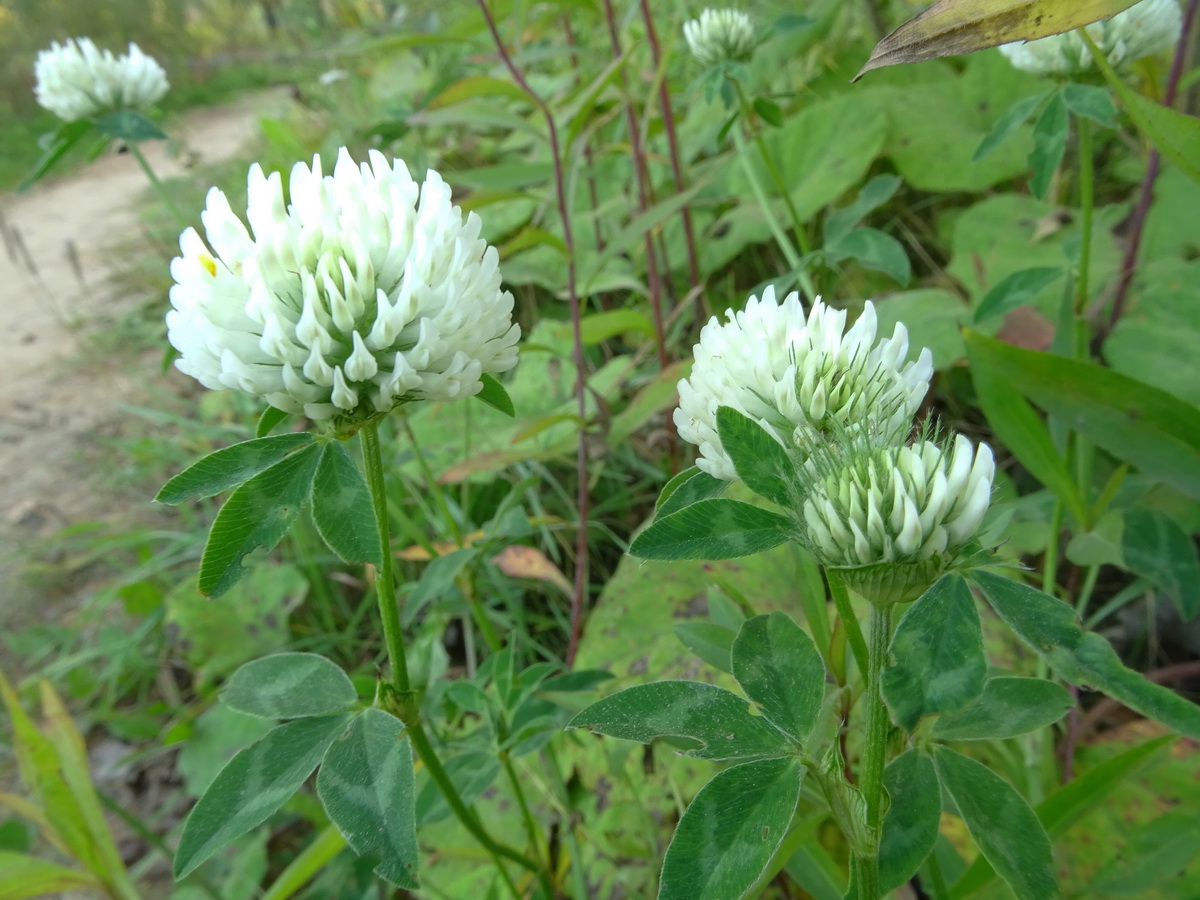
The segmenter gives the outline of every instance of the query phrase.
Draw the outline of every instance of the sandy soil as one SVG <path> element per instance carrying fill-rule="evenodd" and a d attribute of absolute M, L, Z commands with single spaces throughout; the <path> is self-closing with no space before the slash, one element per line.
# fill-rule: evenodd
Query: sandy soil
<path fill-rule="evenodd" d="M 112 245 L 129 239 L 139 226 L 133 203 L 148 189 L 146 180 L 132 155 L 111 153 L 69 175 L 39 185 L 23 196 L 0 196 L 0 231 L 6 252 L 0 255 L 0 355 L 5 373 L 0 380 L 0 624 L 16 603 L 18 561 L 7 551 L 80 520 L 102 517 L 104 500 L 93 488 L 97 478 L 97 437 L 119 429 L 119 404 L 131 402 L 162 377 L 159 353 L 125 360 L 114 366 L 83 366 L 79 360 L 79 337 L 91 323 L 109 321 L 147 298 L 119 296 L 108 282 L 116 268 Z M 142 149 L 160 178 L 182 173 L 184 156 L 209 163 L 232 157 L 258 135 L 260 118 L 279 114 L 289 102 L 285 89 L 252 93 L 226 105 L 190 111 L 171 127 L 172 136 L 188 151 L 175 160 L 167 155 L 165 142 L 151 142 Z"/>

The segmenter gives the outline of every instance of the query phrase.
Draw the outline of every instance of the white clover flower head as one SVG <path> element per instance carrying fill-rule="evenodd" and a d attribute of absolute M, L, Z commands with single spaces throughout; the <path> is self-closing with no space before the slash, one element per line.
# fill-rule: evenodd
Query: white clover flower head
<path fill-rule="evenodd" d="M 1088 35 L 1114 67 L 1129 63 L 1172 47 L 1178 43 L 1182 27 L 1182 14 L 1177 0 L 1144 0 L 1108 19 L 1085 26 Z M 1002 45 L 1000 50 L 1016 68 L 1036 74 L 1076 74 L 1089 71 L 1094 64 L 1090 53 L 1077 30 L 1036 40 Z"/>
<path fill-rule="evenodd" d="M 995 467 L 992 451 L 986 443 L 975 448 L 967 438 L 957 434 L 950 449 L 925 437 L 908 446 L 840 448 L 815 461 L 803 504 L 804 529 L 810 549 L 824 566 L 847 570 L 867 570 L 857 586 L 872 585 L 879 592 L 878 572 L 887 572 L 884 595 L 890 603 L 904 598 L 910 588 L 922 593 L 942 571 L 954 563 L 976 533 L 989 506 Z M 916 578 L 909 580 L 903 564 L 917 567 Z"/>
<path fill-rule="evenodd" d="M 684 37 L 693 56 L 704 66 L 712 66 L 726 62 L 741 62 L 749 59 L 755 50 L 756 38 L 752 22 L 748 16 L 738 9 L 704 9 L 698 18 L 685 23 L 683 27 Z"/>
<path fill-rule="evenodd" d="M 410 400 L 450 400 L 474 395 L 482 389 L 481 374 L 503 372 L 516 365 L 519 326 L 512 323 L 513 296 L 502 290 L 497 251 L 480 238 L 481 221 L 473 212 L 465 217 L 452 203 L 450 187 L 431 169 L 419 185 L 401 160 L 390 162 L 376 150 L 359 166 L 342 147 L 332 175 L 323 175 L 319 156 L 310 167 L 298 162 L 289 176 L 290 203 L 285 203 L 281 173 L 266 175 L 256 163 L 249 170 L 247 228 L 219 189 L 210 190 L 202 218 L 208 244 L 190 227 L 180 238 L 181 255 L 173 260 L 167 337 L 180 354 L 176 366 L 211 389 L 238 388 L 281 410 L 332 422 L 338 433 L 348 434 Z"/>
<path fill-rule="evenodd" d="M 807 317 L 795 291 L 777 304 L 773 287 L 766 288 L 761 299 L 752 296 L 742 312 L 727 311 L 725 324 L 714 317 L 702 328 L 691 375 L 679 383 L 680 404 L 673 417 L 680 436 L 700 448 L 699 469 L 726 481 L 738 480 L 733 463 L 721 444 L 716 421 L 718 407 L 727 405 L 757 422 L 801 462 L 831 434 L 868 434 L 884 444 L 902 440 L 910 429 L 913 417 L 926 394 L 933 369 L 931 352 L 924 348 L 916 361 L 906 362 L 909 341 L 904 326 L 898 323 L 891 338 L 877 340 L 877 317 L 870 301 L 849 331 L 845 330 L 846 312 L 828 307 L 818 298 Z"/>
<path fill-rule="evenodd" d="M 39 104 L 66 121 L 95 118 L 122 109 L 146 110 L 164 95 L 169 87 L 165 72 L 159 63 L 131 42 L 127 54 L 118 57 L 108 50 L 100 50 L 88 37 L 68 39 L 62 44 L 54 42 L 50 48 L 39 52 L 35 62 L 35 96 Z"/>

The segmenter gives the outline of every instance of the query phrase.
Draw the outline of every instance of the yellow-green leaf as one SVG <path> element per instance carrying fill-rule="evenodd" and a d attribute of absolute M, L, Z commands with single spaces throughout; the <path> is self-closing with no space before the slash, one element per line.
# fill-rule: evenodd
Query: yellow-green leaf
<path fill-rule="evenodd" d="M 1014 41 L 1029 40 L 1069 31 L 1113 15 L 1133 5 L 1136 0 L 940 0 L 893 31 L 878 43 L 856 79 L 872 69 L 968 53 Z"/>

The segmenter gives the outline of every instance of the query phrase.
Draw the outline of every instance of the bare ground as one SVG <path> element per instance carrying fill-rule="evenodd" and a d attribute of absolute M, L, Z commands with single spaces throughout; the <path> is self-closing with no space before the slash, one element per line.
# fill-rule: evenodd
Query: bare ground
<path fill-rule="evenodd" d="M 106 462 L 102 436 L 121 430 L 120 404 L 135 402 L 162 381 L 161 352 L 141 353 L 107 363 L 81 362 L 81 336 L 96 323 L 108 322 L 148 299 L 119 295 L 109 281 L 120 265 L 113 246 L 136 237 L 139 226 L 135 203 L 147 190 L 146 178 L 131 155 L 112 153 L 64 177 L 47 182 L 20 196 L 0 196 L 0 227 L 6 252 L 0 255 L 0 356 L 5 366 L 0 383 L 0 630 L 31 603 L 21 587 L 19 550 L 77 521 L 105 518 L 111 499 L 98 489 Z M 171 128 L 172 135 L 188 152 L 171 159 L 162 141 L 142 146 L 151 166 L 161 178 L 182 174 L 184 158 L 205 163 L 232 158 L 260 133 L 260 118 L 277 114 L 289 103 L 284 89 L 248 94 L 229 104 L 191 111 Z"/>

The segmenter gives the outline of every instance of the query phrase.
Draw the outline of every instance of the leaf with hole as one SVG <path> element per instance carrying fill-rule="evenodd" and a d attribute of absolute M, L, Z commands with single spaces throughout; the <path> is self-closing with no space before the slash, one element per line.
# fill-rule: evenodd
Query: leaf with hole
<path fill-rule="evenodd" d="M 733 673 L 743 691 L 758 707 L 767 720 L 801 744 L 805 743 L 817 722 L 825 694 L 826 672 L 824 663 L 811 637 L 783 612 L 775 612 L 748 619 L 743 623 L 732 646 L 731 655 Z"/>

